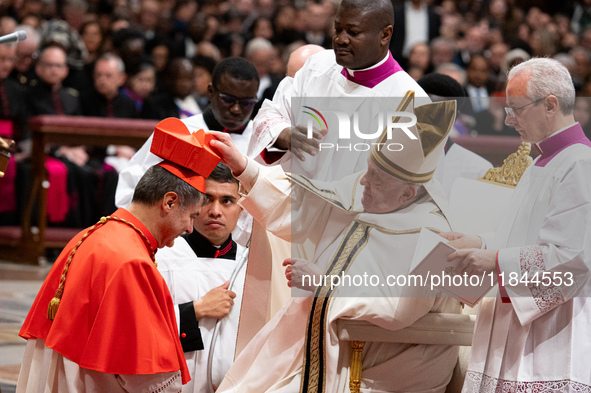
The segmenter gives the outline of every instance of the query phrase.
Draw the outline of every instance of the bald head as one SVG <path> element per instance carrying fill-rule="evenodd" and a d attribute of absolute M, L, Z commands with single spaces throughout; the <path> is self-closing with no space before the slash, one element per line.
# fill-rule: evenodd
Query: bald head
<path fill-rule="evenodd" d="M 359 11 L 361 16 L 371 15 L 372 18 L 375 22 L 377 28 L 382 29 L 386 26 L 394 24 L 394 12 L 392 2 L 389 0 L 375 0 L 371 1 L 363 0 L 343 0 L 338 9 L 353 9 Z"/>
<path fill-rule="evenodd" d="M 308 44 L 300 47 L 291 53 L 287 65 L 287 76 L 294 77 L 296 72 L 301 68 L 309 57 L 326 49 L 318 45 Z"/>

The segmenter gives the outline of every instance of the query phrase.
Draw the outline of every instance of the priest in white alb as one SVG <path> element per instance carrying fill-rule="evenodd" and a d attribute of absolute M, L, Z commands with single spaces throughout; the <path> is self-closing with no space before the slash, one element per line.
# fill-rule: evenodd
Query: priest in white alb
<path fill-rule="evenodd" d="M 485 245 L 478 237 L 451 233 L 447 235 L 457 247 L 467 248 L 450 255 L 450 259 L 460 259 L 465 272 L 479 275 L 494 272 L 498 279 L 500 297 L 485 299 L 481 305 L 474 334 L 471 357 L 464 385 L 463 392 L 591 392 L 591 348 L 590 331 L 591 303 L 590 296 L 591 260 L 591 143 L 573 116 L 575 93 L 570 73 L 562 64 L 552 59 L 535 58 L 515 66 L 509 73 L 507 88 L 506 124 L 514 126 L 524 142 L 531 142 L 540 154 L 524 173 L 515 190 L 509 207 L 494 236 L 483 236 Z"/>
<path fill-rule="evenodd" d="M 414 91 L 416 97 L 423 97 L 425 103 L 430 102 L 423 90 L 400 66 L 388 50 L 393 31 L 394 15 L 391 0 L 366 1 L 362 0 L 343 0 L 339 6 L 334 20 L 333 50 L 326 50 L 311 56 L 293 78 L 287 77 L 281 82 L 272 101 L 266 100 L 254 120 L 254 133 L 248 148 L 248 158 L 255 158 L 261 155 L 267 162 L 277 149 L 291 152 L 285 155 L 279 160 L 284 169 L 321 180 L 335 180 L 340 177 L 333 170 L 338 169 L 340 173 L 353 173 L 363 168 L 369 155 L 369 149 L 357 152 L 353 160 L 348 149 L 337 151 L 336 147 L 325 150 L 325 154 L 317 155 L 319 142 L 336 145 L 339 141 L 342 145 L 352 141 L 340 141 L 337 118 L 325 111 L 338 110 L 351 116 L 355 111 L 370 113 L 369 117 L 373 119 L 386 109 L 395 109 L 383 98 L 390 97 L 402 98 L 408 90 Z M 311 118 L 305 112 L 312 113 L 320 122 L 313 121 L 316 131 L 313 138 L 306 137 L 305 120 Z M 320 99 L 323 109 L 315 113 L 314 109 L 320 109 L 310 98 Z M 371 143 L 374 138 L 361 138 L 360 142 Z M 292 169 L 291 165 L 297 165 L 298 169 Z"/>

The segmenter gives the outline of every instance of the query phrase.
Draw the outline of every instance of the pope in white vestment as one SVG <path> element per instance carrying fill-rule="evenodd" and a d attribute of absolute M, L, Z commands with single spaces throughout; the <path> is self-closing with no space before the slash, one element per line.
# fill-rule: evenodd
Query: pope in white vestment
<path fill-rule="evenodd" d="M 339 140 L 339 121 L 336 111 L 347 114 L 353 121 L 353 113 L 359 113 L 361 118 L 358 123 L 365 130 L 384 130 L 373 123 L 371 127 L 366 127 L 365 121 L 384 120 L 387 112 L 395 110 L 409 90 L 426 103 L 430 101 L 419 85 L 398 65 L 387 50 L 373 65 L 362 70 L 350 70 L 338 64 L 333 50 L 327 50 L 310 57 L 293 78 L 287 77 L 280 83 L 272 101 L 265 100 L 254 121 L 255 130 L 248 147 L 247 156 L 261 163 L 268 163 L 279 150 L 273 146 L 283 129 L 299 125 L 306 126 L 311 117 L 300 110 L 305 106 L 313 108 L 324 116 L 323 129 L 328 131 L 322 141 L 327 146 L 334 146 L 323 150 L 315 157 L 307 155 L 304 163 L 287 151 L 278 161 L 284 170 L 318 180 L 333 181 L 365 168 L 371 144 L 376 141 L 377 136 L 365 138 L 354 137 L 348 140 Z M 249 331 L 256 331 L 260 325 L 256 321 L 269 320 L 265 316 L 274 314 L 274 308 L 260 316 L 250 313 L 241 320 L 240 336 L 239 341 L 244 342 L 250 339 L 250 334 L 241 335 L 246 331 L 242 326 L 249 326 Z M 279 303 L 283 297 L 280 290 L 266 291 L 257 277 L 257 293 L 273 292 L 267 299 L 261 295 L 261 301 L 268 303 Z M 270 276 L 277 277 L 277 264 L 260 267 L 258 277 L 263 270 L 271 270 Z M 250 301 L 253 297 L 249 295 L 243 305 L 249 309 L 258 309 L 259 305 Z M 362 143 L 365 151 L 355 151 L 349 146 Z M 262 262 L 259 257 L 249 268 L 256 269 Z M 252 286 L 247 276 L 246 291 Z M 346 148 L 337 151 L 337 143 Z M 282 244 L 271 237 L 272 244 Z"/>
<path fill-rule="evenodd" d="M 273 233 L 295 243 L 310 240 L 317 246 L 312 261 L 325 275 L 336 276 L 345 274 L 352 277 L 373 276 L 383 279 L 390 275 L 408 275 L 420 229 L 425 228 L 438 232 L 450 227 L 444 214 L 445 204 L 442 190 L 436 181 L 429 182 L 453 120 L 456 106 L 448 101 L 416 108 L 417 118 L 422 118 L 419 112 L 443 119 L 441 127 L 418 126 L 421 141 L 417 143 L 418 150 L 408 149 L 409 154 L 390 157 L 387 153 L 372 152 L 369 170 L 351 175 L 335 183 L 312 181 L 302 176 L 285 174 L 280 166 L 264 167 L 250 159 L 238 178 L 248 193 L 241 202 L 254 218 Z M 318 287 L 315 297 L 293 297 L 253 339 L 242 352 L 228 372 L 217 392 L 348 392 L 350 343 L 338 341 L 335 322 L 340 319 L 364 320 L 387 329 L 396 330 L 410 325 L 428 312 L 459 312 L 459 303 L 455 299 L 434 297 L 421 287 L 387 286 L 383 280 L 381 285 Z M 457 349 L 452 346 L 373 343 L 366 345 L 363 355 L 362 390 L 377 392 L 411 391 L 430 392 L 444 392 L 457 358 Z M 396 202 L 404 187 L 412 187 L 418 193 L 398 207 L 379 213 L 374 208 L 380 199 L 376 186 L 385 191 L 384 199 Z M 418 192 L 415 183 L 424 183 Z M 430 138 L 424 135 L 434 131 Z"/>
<path fill-rule="evenodd" d="M 311 125 L 326 135 L 323 142 L 334 144 L 339 141 L 339 124 L 335 112 L 351 116 L 357 113 L 372 121 L 379 115 L 383 118 L 382 109 L 395 110 L 402 97 L 410 90 L 427 100 L 426 95 L 411 77 L 401 68 L 388 51 L 389 43 L 392 36 L 393 10 L 391 2 L 382 0 L 370 2 L 354 0 L 340 1 L 335 18 L 335 33 L 333 37 L 333 49 L 309 57 L 304 66 L 292 77 L 286 77 L 280 83 L 272 101 L 265 100 L 254 121 L 255 130 L 248 148 L 247 156 L 268 164 L 282 154 L 279 162 L 285 170 L 319 180 L 332 181 L 365 169 L 369 148 L 361 152 L 326 150 L 316 157 L 305 155 L 305 162 L 291 159 L 292 153 L 298 151 L 290 136 L 297 134 L 288 130 L 298 126 L 306 127 L 313 118 L 301 110 L 311 113 L 319 120 Z M 243 307 L 255 311 L 242 318 L 239 337 L 239 350 L 250 338 L 275 311 L 273 304 L 282 304 L 282 294 L 277 287 L 275 278 L 283 276 L 283 272 L 277 273 L 278 264 L 274 263 L 279 254 L 273 249 L 273 262 L 270 257 L 252 259 L 249 269 L 256 270 L 254 275 L 247 275 Z M 374 137 L 360 138 L 354 141 L 369 144 L 375 141 L 384 127 L 370 127 L 379 131 Z M 342 28 L 337 32 L 337 27 L 355 25 L 355 37 L 350 36 L 349 29 Z M 268 237 L 272 249 L 277 243 L 273 237 Z M 255 277 L 255 289 L 251 292 L 251 279 Z M 341 99 L 349 100 L 347 108 L 342 105 Z M 253 243 L 256 239 L 258 231 L 255 224 Z M 362 128 L 370 130 L 361 120 Z M 255 297 L 251 296 L 255 291 L 261 295 Z M 392 106 L 387 100 L 398 102 Z M 349 145 L 353 140 L 343 141 Z M 290 149 L 287 153 L 279 149 Z"/>

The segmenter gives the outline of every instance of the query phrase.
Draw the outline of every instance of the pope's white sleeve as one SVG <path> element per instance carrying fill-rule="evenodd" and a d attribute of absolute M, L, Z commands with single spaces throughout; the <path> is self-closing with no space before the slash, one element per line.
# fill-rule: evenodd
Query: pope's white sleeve
<path fill-rule="evenodd" d="M 247 166 L 243 173 L 236 178 L 240 181 L 243 190 L 248 193 L 241 198 L 240 203 L 252 216 L 268 230 L 278 236 L 288 241 L 291 239 L 290 233 L 291 223 L 291 182 L 283 171 L 280 166 L 265 167 L 248 158 Z"/>
<path fill-rule="evenodd" d="M 248 163 L 244 172 L 236 178 L 241 182 L 242 189 L 247 192 L 239 202 L 253 217 L 270 232 L 287 241 L 298 243 L 302 243 L 307 239 L 314 240 L 321 232 L 315 230 L 325 225 L 331 212 L 332 206 L 316 195 L 299 186 L 293 187 L 293 183 L 280 166 L 263 166 L 248 157 Z"/>

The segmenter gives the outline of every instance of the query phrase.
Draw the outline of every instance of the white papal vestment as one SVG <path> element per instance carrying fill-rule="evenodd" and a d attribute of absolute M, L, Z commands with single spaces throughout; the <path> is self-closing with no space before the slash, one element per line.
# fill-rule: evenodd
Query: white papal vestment
<path fill-rule="evenodd" d="M 368 214 L 361 211 L 360 198 L 364 188 L 359 183 L 362 173 L 352 175 L 331 189 L 329 184 L 309 183 L 304 177 L 292 177 L 290 181 L 280 167 L 260 167 L 250 159 L 246 170 L 239 180 L 249 193 L 240 203 L 270 231 L 294 242 L 309 240 L 318 245 L 312 260 L 316 265 L 333 273 L 339 271 L 352 276 L 375 275 L 384 278 L 389 274 L 408 274 L 420 227 L 427 227 L 436 230 L 448 230 L 449 226 L 441 211 L 428 194 L 412 205 L 391 214 Z M 428 312 L 459 312 L 459 303 L 454 299 L 410 296 L 425 293 L 421 289 L 383 286 L 355 287 L 339 287 L 330 298 L 293 297 L 254 338 L 242 352 L 227 374 L 218 392 L 299 392 L 303 374 L 306 382 L 305 391 L 348 392 L 349 342 L 339 342 L 336 333 L 336 321 L 341 318 L 364 320 L 393 331 L 406 327 Z M 457 358 L 457 349 L 447 346 L 372 343 L 366 345 L 363 356 L 362 388 L 366 391 L 380 392 L 403 391 L 444 392 Z M 312 307 L 325 310 L 325 317 L 310 317 Z M 300 194 L 292 204 L 290 197 L 292 191 Z M 325 337 L 316 340 L 316 332 Z M 291 214 L 302 219 L 290 220 Z M 323 354 L 325 360 L 319 360 L 318 354 Z M 307 333 L 307 327 L 316 326 Z M 252 187 L 259 170 L 258 178 Z"/>
<path fill-rule="evenodd" d="M 332 144 L 334 148 L 325 148 L 315 158 L 306 154 L 305 163 L 293 158 L 290 152 L 286 152 L 279 161 L 284 170 L 320 180 L 333 181 L 366 168 L 370 145 L 376 141 L 383 128 L 372 138 L 356 138 L 339 140 L 339 122 L 333 111 L 340 111 L 352 119 L 355 112 L 366 117 L 359 122 L 361 130 L 366 134 L 378 129 L 376 125 L 364 121 L 370 119 L 385 118 L 386 112 L 396 110 L 403 96 L 411 89 L 425 103 L 431 101 L 422 89 L 394 60 L 389 53 L 384 60 L 364 71 L 349 71 L 358 79 L 351 79 L 343 75 L 344 68 L 336 63 L 334 51 L 328 50 L 311 56 L 293 78 L 287 77 L 282 80 L 272 100 L 265 100 L 254 121 L 254 131 L 248 149 L 247 156 L 261 162 L 261 153 L 266 156 L 266 150 L 273 152 L 272 146 L 283 129 L 297 125 L 307 126 L 312 117 L 302 110 L 307 106 L 314 109 L 304 109 L 309 113 L 319 112 L 323 116 L 322 129 L 329 132 L 323 139 L 323 143 Z M 282 304 L 285 296 L 278 288 L 276 278 L 283 280 L 283 268 L 275 263 L 263 263 L 268 257 L 255 259 L 249 268 L 258 269 L 254 283 L 248 275 L 245 289 L 246 295 L 245 308 L 263 309 L 259 314 L 250 313 L 241 320 L 239 339 L 239 351 L 253 335 L 276 309 L 272 304 Z M 273 262 L 283 260 L 281 249 L 283 243 L 268 235 L 273 253 Z M 262 278 L 265 271 L 270 272 L 268 280 Z M 250 303 L 255 291 L 258 296 L 255 302 Z M 340 143 L 343 148 L 337 151 L 335 146 Z M 261 247 L 252 247 L 253 254 Z M 260 303 L 272 305 L 260 308 Z M 315 128 L 320 129 L 320 124 L 313 123 Z M 355 148 L 350 145 L 364 143 Z M 261 236 L 253 236 L 253 242 Z M 260 235 L 255 226 L 254 233 Z"/>

